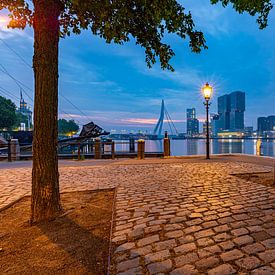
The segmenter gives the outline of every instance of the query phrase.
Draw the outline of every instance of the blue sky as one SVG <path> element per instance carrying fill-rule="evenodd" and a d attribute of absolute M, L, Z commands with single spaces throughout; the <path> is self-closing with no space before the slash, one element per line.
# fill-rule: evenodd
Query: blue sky
<path fill-rule="evenodd" d="M 165 100 L 166 106 L 180 133 L 185 131 L 186 108 L 195 107 L 199 118 L 202 122 L 205 116 L 200 89 L 201 85 L 207 81 L 215 86 L 211 108 L 211 112 L 217 112 L 217 96 L 237 90 L 246 92 L 247 109 L 245 115 L 245 122 L 247 126 L 252 125 L 256 128 L 256 117 L 275 114 L 275 49 L 274 45 L 275 41 L 275 14 L 274 9 L 270 15 L 268 28 L 264 30 L 259 30 L 256 19 L 247 15 L 239 15 L 229 7 L 225 9 L 219 5 L 211 6 L 207 0 L 192 0 L 185 7 L 192 12 L 197 28 L 204 32 L 209 49 L 197 54 L 191 53 L 188 47 L 188 41 L 184 41 L 175 36 L 166 37 L 166 41 L 170 43 L 177 55 L 171 60 L 176 72 L 162 71 L 157 63 L 152 69 L 146 68 L 144 51 L 132 41 L 122 46 L 118 45 L 109 45 L 99 38 L 91 35 L 88 31 L 83 33 L 79 36 L 68 37 L 60 41 L 60 79 L 59 83 L 60 93 L 74 103 L 82 112 L 75 108 L 61 96 L 59 97 L 60 117 L 74 118 L 82 124 L 92 120 L 107 130 L 116 129 L 145 129 L 149 131 L 153 129 L 159 115 L 161 100 Z M 2 39 L 30 65 L 32 61 L 33 49 L 33 30 L 8 30 L 4 27 L 4 23 L 0 18 L 0 47 L 1 55 L 0 64 L 5 67 L 7 71 L 27 86 L 25 90 L 32 98 L 33 76 L 32 69 L 3 44 Z M 4 88 L 11 94 L 10 98 L 18 104 L 19 86 L 9 77 L 0 70 L 0 88 Z M 29 98 L 24 95 L 27 102 L 32 104 Z"/>

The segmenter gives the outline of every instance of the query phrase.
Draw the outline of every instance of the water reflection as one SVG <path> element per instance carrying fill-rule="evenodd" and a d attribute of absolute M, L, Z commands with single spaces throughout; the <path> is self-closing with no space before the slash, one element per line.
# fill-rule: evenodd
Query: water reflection
<path fill-rule="evenodd" d="M 256 140 L 239 140 L 231 139 L 227 140 L 215 139 L 211 141 L 210 146 L 212 154 L 232 154 L 236 153 L 256 155 Z M 201 139 L 188 139 L 186 140 L 171 140 L 171 154 L 175 156 L 188 155 L 200 155 L 205 154 L 205 140 Z M 262 155 L 267 156 L 274 156 L 275 150 L 275 140 L 264 140 L 262 143 Z M 163 150 L 163 146 L 162 141 L 158 140 L 146 140 L 146 152 L 159 152 Z"/>

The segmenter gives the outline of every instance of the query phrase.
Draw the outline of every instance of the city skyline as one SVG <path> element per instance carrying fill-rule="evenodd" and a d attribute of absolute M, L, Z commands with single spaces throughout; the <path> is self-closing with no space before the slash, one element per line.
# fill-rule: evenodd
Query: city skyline
<path fill-rule="evenodd" d="M 223 9 L 220 5 L 212 6 L 198 1 L 188 5 L 194 16 L 198 28 L 204 31 L 209 49 L 198 55 L 191 53 L 187 46 L 187 40 L 183 42 L 176 38 L 167 38 L 177 54 L 171 61 L 175 69 L 175 73 L 160 70 L 158 63 L 151 70 L 146 67 L 143 51 L 132 43 L 122 46 L 110 45 L 86 32 L 78 37 L 74 36 L 61 40 L 60 51 L 60 103 L 61 117 L 73 118 L 82 123 L 86 123 L 91 120 L 107 129 L 153 129 L 159 115 L 161 100 L 164 99 L 167 107 L 178 128 L 185 128 L 185 108 L 196 108 L 199 121 L 203 121 L 205 117 L 203 101 L 199 88 L 207 81 L 214 85 L 214 96 L 211 107 L 210 112 L 215 113 L 217 109 L 216 104 L 216 97 L 237 90 L 245 91 L 247 95 L 247 107 L 245 125 L 257 127 L 257 117 L 271 115 L 275 112 L 272 104 L 275 100 L 275 76 L 272 68 L 275 58 L 275 50 L 269 46 L 274 42 L 274 11 L 270 13 L 269 26 L 266 30 L 259 30 L 254 18 L 246 15 L 239 15 L 231 9 Z M 32 31 L 6 30 L 3 21 L 0 25 L 0 38 L 14 51 L 25 60 L 26 64 L 0 40 L 0 48 L 3 57 L 0 63 L 14 76 L 20 81 L 32 89 L 33 85 L 33 73 L 31 68 L 32 56 Z M 19 86 L 4 73 L 0 72 L 0 86 L 13 93 L 13 96 L 19 97 Z M 63 96 L 67 98 L 80 109 L 83 113 L 73 107 Z M 31 95 L 31 91 L 25 87 L 26 92 Z M 32 104 L 25 94 L 27 102 Z M 204 16 L 211 13 L 211 17 Z M 85 119 L 84 114 L 89 117 Z"/>

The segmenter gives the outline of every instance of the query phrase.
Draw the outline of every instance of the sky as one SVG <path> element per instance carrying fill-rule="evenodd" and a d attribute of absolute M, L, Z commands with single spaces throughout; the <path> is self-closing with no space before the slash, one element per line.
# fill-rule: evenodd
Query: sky
<path fill-rule="evenodd" d="M 275 115 L 275 35 L 275 8 L 271 13 L 269 19 L 269 26 L 264 30 L 259 30 L 255 17 L 245 14 L 239 15 L 230 7 L 224 8 L 220 5 L 211 5 L 208 0 L 190 0 L 185 6 L 193 15 L 197 30 L 203 31 L 207 42 L 208 49 L 203 51 L 199 54 L 192 53 L 188 46 L 188 40 L 183 40 L 174 35 L 166 36 L 165 41 L 170 44 L 176 55 L 170 60 L 176 72 L 163 71 L 157 63 L 151 70 L 146 66 L 144 51 L 140 46 L 136 46 L 134 39 L 124 45 L 106 44 L 101 38 L 94 36 L 87 30 L 78 36 L 74 35 L 60 40 L 59 67 L 59 118 L 75 119 L 77 123 L 82 124 L 92 121 L 109 131 L 113 129 L 142 130 L 153 131 L 159 116 L 162 98 L 166 107 L 179 132 L 186 132 L 186 109 L 194 107 L 197 111 L 198 118 L 202 122 L 206 116 L 200 89 L 206 81 L 215 87 L 210 110 L 211 114 L 217 112 L 217 97 L 234 91 L 244 91 L 246 95 L 245 125 L 257 127 L 257 117 L 262 116 Z M 33 52 L 33 31 L 29 27 L 25 30 L 12 30 L 5 27 L 5 12 L 1 11 L 0 16 L 0 95 L 10 98 L 18 105 L 20 93 L 20 86 L 23 86 L 23 97 L 33 108 L 33 72 L 31 67 Z M 1 70 L 5 70 L 17 80 L 17 84 L 12 78 Z M 164 129 L 168 129 L 167 122 Z"/>

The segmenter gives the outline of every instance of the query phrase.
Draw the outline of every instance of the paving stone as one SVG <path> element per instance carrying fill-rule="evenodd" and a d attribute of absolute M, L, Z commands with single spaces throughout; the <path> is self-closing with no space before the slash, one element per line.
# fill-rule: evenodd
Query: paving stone
<path fill-rule="evenodd" d="M 229 231 L 227 230 L 231 230 L 230 229 L 228 225 L 220 225 L 222 226 L 218 226 L 213 228 L 215 232 L 219 233 Z"/>
<path fill-rule="evenodd" d="M 217 242 L 221 242 L 231 239 L 231 235 L 230 235 L 227 233 L 220 233 L 220 234 L 213 236 L 214 241 Z"/>
<path fill-rule="evenodd" d="M 174 231 L 182 228 L 182 226 L 178 224 L 168 224 L 164 226 L 164 231 Z"/>
<path fill-rule="evenodd" d="M 242 249 L 245 253 L 250 254 L 255 254 L 259 252 L 261 252 L 265 250 L 265 248 L 262 244 L 258 243 L 253 243 L 255 244 L 248 245 L 244 247 L 242 247 Z"/>
<path fill-rule="evenodd" d="M 174 259 L 176 267 L 181 267 L 187 264 L 193 263 L 199 260 L 199 259 L 196 253 L 192 252 L 184 255 L 179 256 L 175 258 Z"/>
<path fill-rule="evenodd" d="M 251 274 L 252 275 L 275 275 L 275 270 L 269 266 L 263 266 L 265 267 L 261 267 L 252 271 Z"/>
<path fill-rule="evenodd" d="M 166 233 L 165 232 L 165 237 L 170 238 L 178 238 L 182 236 L 183 236 L 183 231 L 181 230 L 176 230 L 174 231 L 170 231 Z"/>
<path fill-rule="evenodd" d="M 144 229 L 145 233 L 145 234 L 154 233 L 162 230 L 161 226 L 159 225 L 155 225 L 153 226 L 147 227 Z"/>
<path fill-rule="evenodd" d="M 196 268 L 192 265 L 186 265 L 180 268 L 175 269 L 169 274 L 172 275 L 194 275 L 199 274 L 198 270 L 196 270 Z"/>
<path fill-rule="evenodd" d="M 139 257 L 131 260 L 124 261 L 117 264 L 117 270 L 118 272 L 125 271 L 130 269 L 135 268 L 139 266 L 139 262 L 140 258 Z"/>
<path fill-rule="evenodd" d="M 198 246 L 202 247 L 209 246 L 215 243 L 214 242 L 211 238 L 201 238 L 203 239 L 199 239 L 197 240 Z"/>
<path fill-rule="evenodd" d="M 235 229 L 230 232 L 233 234 L 233 235 L 238 237 L 239 236 L 248 234 L 250 232 L 245 228 L 237 228 L 239 229 Z"/>
<path fill-rule="evenodd" d="M 203 238 L 211 236 L 215 234 L 213 230 L 211 229 L 205 229 L 207 230 L 203 230 L 195 233 L 194 235 L 196 239 Z"/>
<path fill-rule="evenodd" d="M 169 260 L 161 261 L 163 262 L 152 263 L 147 266 L 149 273 L 150 274 L 156 274 L 162 272 L 168 272 L 172 267 L 172 261 L 168 259 Z"/>
<path fill-rule="evenodd" d="M 257 258 L 254 256 L 250 256 L 252 257 L 247 257 L 240 259 L 235 262 L 239 267 L 247 270 L 251 270 L 256 268 L 261 265 L 261 261 Z"/>
<path fill-rule="evenodd" d="M 156 251 L 168 249 L 168 250 L 173 248 L 177 245 L 175 239 L 172 239 L 170 240 L 159 242 L 154 243 L 154 246 Z"/>
<path fill-rule="evenodd" d="M 263 245 L 268 249 L 275 249 L 275 238 L 271 238 L 273 239 L 269 239 L 262 242 Z"/>
<path fill-rule="evenodd" d="M 135 257 L 147 255 L 147 254 L 152 253 L 152 246 L 150 245 L 145 246 L 143 247 L 130 250 L 130 258 L 135 258 Z"/>
<path fill-rule="evenodd" d="M 270 238 L 270 235 L 264 231 L 260 231 L 262 232 L 256 232 L 251 234 L 251 235 L 257 242 L 262 241 L 263 241 Z"/>
<path fill-rule="evenodd" d="M 248 235 L 245 235 L 238 237 L 234 239 L 233 240 L 234 243 L 239 246 L 250 244 L 254 242 L 253 238 Z"/>
<path fill-rule="evenodd" d="M 135 247 L 135 243 L 131 242 L 132 243 L 126 243 L 119 246 L 115 251 L 115 253 L 123 252 L 131 249 Z"/>
<path fill-rule="evenodd" d="M 222 249 L 228 251 L 226 250 L 230 250 L 235 247 L 235 244 L 231 241 L 227 241 L 219 243 L 219 245 Z"/>
<path fill-rule="evenodd" d="M 187 243 L 194 242 L 195 239 L 194 238 L 192 235 L 186 235 L 178 239 L 179 243 L 182 244 Z"/>
<path fill-rule="evenodd" d="M 196 249 L 196 247 L 195 243 L 186 243 L 188 244 L 184 244 L 180 246 L 174 248 L 175 253 L 178 254 L 182 254 L 192 251 Z"/>
<path fill-rule="evenodd" d="M 202 227 L 205 228 L 209 228 L 218 226 L 218 223 L 215 221 L 209 221 L 202 223 Z"/>
<path fill-rule="evenodd" d="M 209 258 L 202 259 L 196 262 L 195 265 L 198 269 L 202 270 L 206 270 L 210 268 L 212 268 L 217 265 L 218 265 L 220 261 L 217 257 L 211 256 L 213 257 L 207 257 Z"/>
<path fill-rule="evenodd" d="M 200 226 L 191 226 L 189 227 L 185 229 L 184 228 L 184 232 L 186 235 L 192 233 L 196 232 L 202 229 L 202 227 Z"/>
<path fill-rule="evenodd" d="M 258 254 L 259 258 L 265 262 L 266 263 L 270 263 L 274 261 L 275 261 L 275 249 L 271 250 L 267 250 Z"/>
<path fill-rule="evenodd" d="M 235 274 L 236 272 L 236 271 L 233 266 L 232 266 L 229 264 L 223 264 L 219 266 L 214 268 L 209 271 L 208 272 L 209 275 L 228 275 Z"/>
<path fill-rule="evenodd" d="M 133 274 L 137 275 L 141 275 L 143 274 L 142 267 L 138 266 L 140 267 L 133 268 L 128 270 L 127 271 L 118 273 L 117 275 L 133 275 Z"/>
<path fill-rule="evenodd" d="M 239 250 L 237 249 L 232 250 L 227 252 L 222 253 L 221 256 L 222 260 L 225 262 L 226 262 L 239 259 L 239 258 L 243 257 L 243 253 Z"/>
<path fill-rule="evenodd" d="M 156 253 L 147 254 L 145 257 L 145 264 L 148 264 L 152 262 L 162 261 L 170 257 L 170 253 L 169 250 L 161 250 L 163 251 L 154 252 Z"/>
<path fill-rule="evenodd" d="M 140 247 L 145 246 L 152 243 L 159 241 L 159 235 L 155 235 L 151 236 L 141 239 L 137 242 L 137 245 Z"/>

